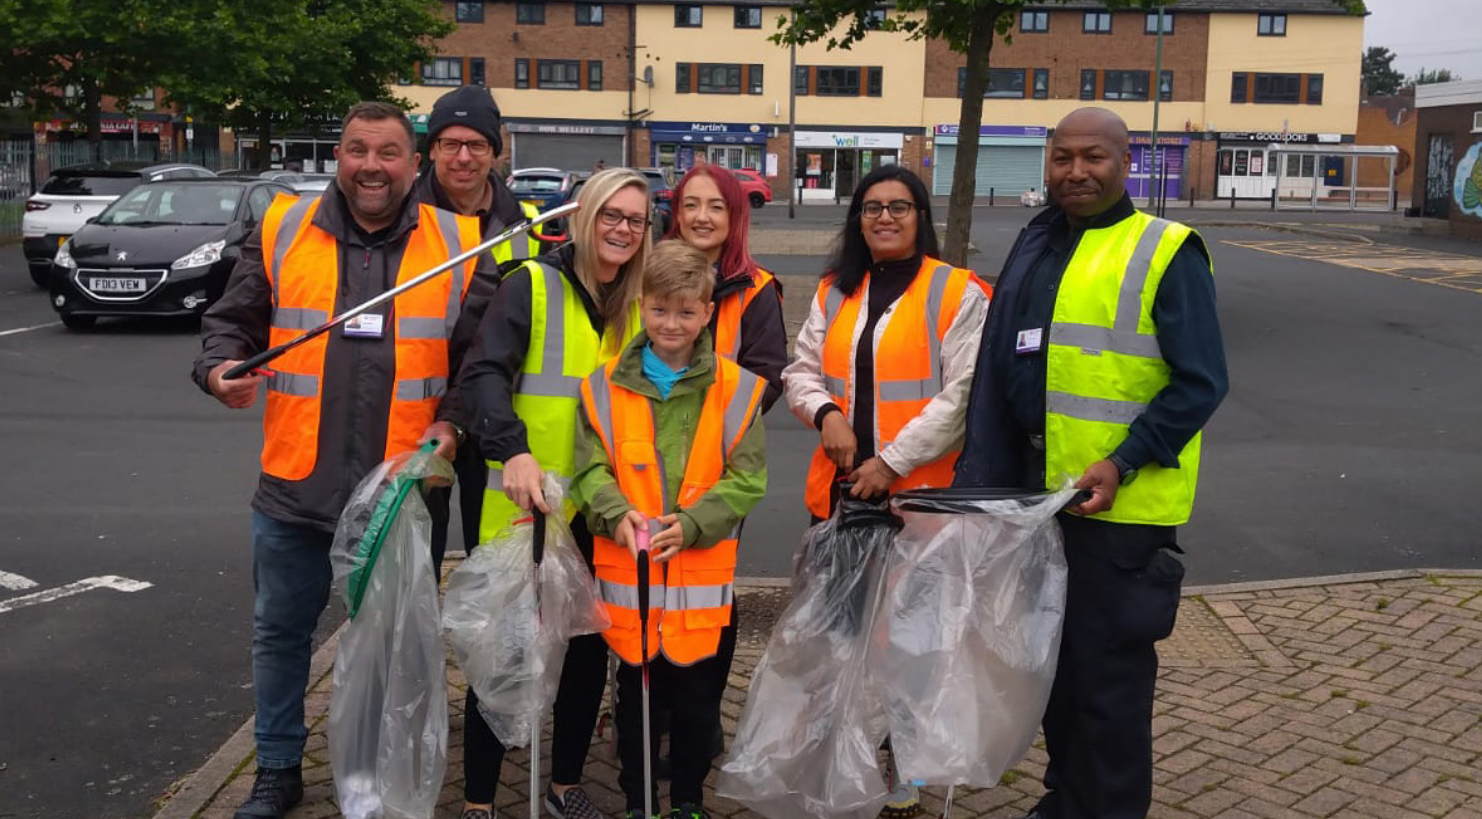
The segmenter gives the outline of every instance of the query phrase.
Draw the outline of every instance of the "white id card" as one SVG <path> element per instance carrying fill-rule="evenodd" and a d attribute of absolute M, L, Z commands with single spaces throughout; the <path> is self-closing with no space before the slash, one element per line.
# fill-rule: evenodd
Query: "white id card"
<path fill-rule="evenodd" d="M 343 333 L 345 337 L 368 338 L 381 338 L 383 334 L 383 328 L 384 316 L 380 314 L 365 313 L 356 316 L 347 321 L 343 326 Z"/>
<path fill-rule="evenodd" d="M 1038 328 L 1020 331 L 1017 335 L 1015 352 L 1021 355 L 1038 352 L 1042 348 L 1043 328 Z"/>

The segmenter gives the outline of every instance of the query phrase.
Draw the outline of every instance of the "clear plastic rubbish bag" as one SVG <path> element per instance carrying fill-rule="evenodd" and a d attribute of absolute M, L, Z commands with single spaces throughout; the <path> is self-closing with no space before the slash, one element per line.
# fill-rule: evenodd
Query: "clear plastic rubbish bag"
<path fill-rule="evenodd" d="M 905 493 L 894 498 L 891 507 L 905 523 L 895 540 L 887 574 L 883 613 L 876 623 L 876 649 L 871 656 L 871 670 L 884 700 L 894 758 L 903 779 L 925 784 L 991 787 L 1028 751 L 1044 713 L 1055 674 L 1068 576 L 1060 530 L 1053 517 L 1076 494 L 1074 489 L 1039 494 L 953 489 Z"/>
<path fill-rule="evenodd" d="M 454 476 L 451 464 L 433 454 L 434 444 L 384 462 L 358 485 L 340 518 L 331 552 L 335 582 L 352 616 L 337 649 L 328 727 L 328 744 L 338 803 L 345 819 L 425 819 L 433 814 L 445 774 L 448 724 L 445 654 L 439 623 L 438 589 L 431 558 L 431 518 L 417 486 L 422 479 L 436 476 L 451 481 Z"/>
<path fill-rule="evenodd" d="M 479 711 L 505 747 L 526 747 L 531 739 L 531 729 L 554 702 L 568 641 L 575 636 L 605 631 L 611 623 L 598 595 L 596 581 L 577 548 L 567 522 L 560 513 L 545 515 L 544 554 L 537 570 L 534 560 L 534 519 L 522 521 L 474 550 L 448 580 L 443 621 L 458 664 L 479 699 Z M 564 493 L 559 483 L 547 474 L 544 486 L 545 499 L 552 509 L 563 509 Z"/>
<path fill-rule="evenodd" d="M 900 521 L 874 504 L 842 498 L 833 517 L 810 528 L 804 536 L 789 605 L 781 615 L 755 672 L 730 754 L 717 779 L 717 794 L 737 801 L 770 819 L 874 819 L 889 795 L 876 758 L 885 733 L 884 711 L 868 673 L 866 656 L 882 596 L 883 564 Z"/>

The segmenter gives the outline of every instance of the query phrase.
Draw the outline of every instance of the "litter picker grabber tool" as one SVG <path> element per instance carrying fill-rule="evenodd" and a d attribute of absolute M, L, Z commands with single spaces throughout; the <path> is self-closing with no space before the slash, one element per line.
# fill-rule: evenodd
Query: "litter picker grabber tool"
<path fill-rule="evenodd" d="M 574 213 L 579 207 L 579 203 L 571 202 L 546 211 L 529 220 L 515 225 L 470 249 L 443 262 L 410 280 L 330 319 L 324 323 L 289 341 L 259 353 L 240 363 L 226 372 L 222 378 L 229 380 L 239 378 L 276 359 L 285 353 L 325 333 L 359 315 L 390 300 L 403 293 L 433 279 L 451 269 L 490 250 L 497 245 L 533 230 L 536 226 Z"/>
<path fill-rule="evenodd" d="M 537 508 L 532 508 L 532 557 L 533 565 L 532 584 L 534 599 L 533 615 L 536 619 L 535 628 L 540 629 L 542 594 L 541 565 L 544 555 L 546 532 L 546 515 Z M 539 714 L 531 721 L 530 734 L 530 753 L 529 816 L 534 819 L 540 815 L 540 784 L 541 718 Z"/>
<path fill-rule="evenodd" d="M 649 549 L 650 535 L 646 520 L 643 525 L 636 528 L 638 600 L 641 635 L 640 641 L 641 655 L 641 706 L 643 726 L 643 763 L 644 819 L 651 819 L 654 815 L 652 801 L 653 794 L 651 729 L 650 720 L 650 695 L 648 631 L 650 592 L 649 583 L 651 571 Z"/>

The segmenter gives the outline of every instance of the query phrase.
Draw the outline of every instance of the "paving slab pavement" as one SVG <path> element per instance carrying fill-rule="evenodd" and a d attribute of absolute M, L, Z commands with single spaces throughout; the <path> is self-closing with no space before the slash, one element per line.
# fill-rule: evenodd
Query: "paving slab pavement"
<path fill-rule="evenodd" d="M 1173 635 L 1160 645 L 1161 668 L 1154 723 L 1155 749 L 1154 819 L 1482 819 L 1482 571 L 1424 570 L 1187 588 Z M 174 790 L 154 819 L 227 819 L 250 789 L 253 769 L 250 720 L 209 762 Z M 325 739 L 334 639 L 316 654 L 307 711 L 311 732 L 305 759 L 306 799 L 290 819 L 337 817 Z M 769 621 L 784 606 L 788 590 L 774 583 L 741 588 L 743 619 L 734 670 L 722 714 L 728 737 L 733 734 L 752 673 L 764 650 Z M 950 815 L 974 819 L 1016 818 L 1033 806 L 1042 792 L 1044 748 L 1038 743 L 995 789 L 957 789 Z M 448 775 L 435 817 L 456 819 L 461 807 L 463 678 L 450 661 L 448 679 L 451 719 Z M 610 735 L 594 739 L 586 770 L 588 791 L 598 808 L 615 815 L 622 805 Z M 527 816 L 528 753 L 520 749 L 507 756 L 497 802 L 501 817 Z M 706 806 L 718 817 L 750 819 L 756 815 L 732 802 L 712 799 Z M 945 789 L 927 788 L 922 799 L 928 814 L 942 815 Z"/>

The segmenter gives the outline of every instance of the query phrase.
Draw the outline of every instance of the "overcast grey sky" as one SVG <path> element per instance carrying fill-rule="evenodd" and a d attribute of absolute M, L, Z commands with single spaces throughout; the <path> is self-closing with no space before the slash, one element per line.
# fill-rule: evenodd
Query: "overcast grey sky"
<path fill-rule="evenodd" d="M 1385 46 L 1398 55 L 1393 67 L 1409 76 L 1422 67 L 1429 69 L 1447 68 L 1464 79 L 1482 81 L 1482 0 L 1366 0 L 1370 12 L 1365 25 L 1365 46 Z"/>

